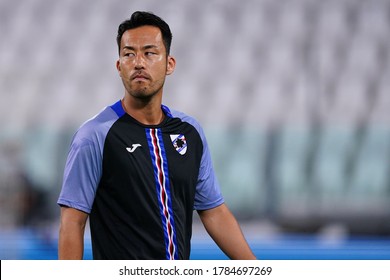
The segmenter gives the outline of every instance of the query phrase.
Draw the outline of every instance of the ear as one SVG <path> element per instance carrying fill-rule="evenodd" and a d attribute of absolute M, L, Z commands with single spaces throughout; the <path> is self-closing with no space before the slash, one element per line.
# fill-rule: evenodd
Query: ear
<path fill-rule="evenodd" d="M 121 75 L 121 71 L 120 62 L 119 58 L 116 62 L 116 67 L 119 74 L 120 77 Z"/>
<path fill-rule="evenodd" d="M 169 75 L 173 73 L 176 65 L 176 61 L 174 57 L 170 56 L 168 56 L 167 65 L 166 75 Z"/>

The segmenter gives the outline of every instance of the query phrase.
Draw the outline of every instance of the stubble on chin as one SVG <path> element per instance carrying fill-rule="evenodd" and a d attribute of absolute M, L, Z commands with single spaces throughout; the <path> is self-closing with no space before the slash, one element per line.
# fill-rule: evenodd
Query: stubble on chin
<path fill-rule="evenodd" d="M 148 101 L 152 99 L 156 94 L 158 92 L 150 92 L 150 89 L 149 91 L 148 87 L 144 86 L 145 87 L 140 87 L 135 89 L 131 89 L 129 92 L 129 94 L 134 98 L 143 101 Z"/>

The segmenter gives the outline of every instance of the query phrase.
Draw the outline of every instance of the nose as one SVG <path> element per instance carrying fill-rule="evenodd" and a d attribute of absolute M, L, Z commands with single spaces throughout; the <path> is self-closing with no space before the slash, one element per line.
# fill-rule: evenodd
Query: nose
<path fill-rule="evenodd" d="M 134 64 L 135 69 L 143 69 L 144 67 L 145 61 L 143 56 L 141 55 L 137 55 L 135 58 L 135 66 Z"/>

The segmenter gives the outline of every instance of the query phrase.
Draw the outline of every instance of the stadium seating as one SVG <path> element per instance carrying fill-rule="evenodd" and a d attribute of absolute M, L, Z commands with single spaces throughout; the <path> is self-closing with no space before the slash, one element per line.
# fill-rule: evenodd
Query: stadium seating
<path fill-rule="evenodd" d="M 208 136 L 215 166 L 226 198 L 236 213 L 252 217 L 263 217 L 273 213 L 282 216 L 291 214 L 301 201 L 305 212 L 322 217 L 324 213 L 331 217 L 347 216 L 352 219 L 363 210 L 371 211 L 370 205 L 390 205 L 389 149 L 390 97 L 390 2 L 386 0 L 336 0 L 322 1 L 299 0 L 283 1 L 263 0 L 157 1 L 118 1 L 93 0 L 75 1 L 23 0 L 19 1 L 3 0 L 0 4 L 0 128 L 0 153 L 6 151 L 11 143 L 20 148 L 21 155 L 14 167 L 23 169 L 38 187 L 48 193 L 53 200 L 50 204 L 53 219 L 57 218 L 57 207 L 54 202 L 61 186 L 62 170 L 71 135 L 80 124 L 123 96 L 123 88 L 115 67 L 118 54 L 115 39 L 118 24 L 137 9 L 152 11 L 170 22 L 173 33 L 172 55 L 177 59 L 176 72 L 167 78 L 164 99 L 165 104 L 194 116 L 202 123 Z M 8 176 L 10 163 L 3 159 L 0 165 L 0 178 Z M 0 225 L 15 225 L 10 220 L 0 206 Z M 390 209 L 385 207 L 378 218 L 390 217 Z M 0 182 L 0 200 L 4 199 L 2 190 L 7 187 Z"/>

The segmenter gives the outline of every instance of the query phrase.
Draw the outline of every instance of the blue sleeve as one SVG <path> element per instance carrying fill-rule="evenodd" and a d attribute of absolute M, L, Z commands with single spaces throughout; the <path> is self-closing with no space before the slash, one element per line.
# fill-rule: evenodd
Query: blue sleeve
<path fill-rule="evenodd" d="M 65 206 L 77 209 L 87 213 L 91 211 L 97 188 L 99 184 L 102 172 L 102 157 L 105 138 L 109 129 L 118 117 L 113 110 L 108 107 L 94 118 L 82 125 L 73 138 L 66 162 L 62 187 L 57 203 L 62 206 Z"/>
<path fill-rule="evenodd" d="M 58 204 L 66 206 L 90 213 L 98 184 L 101 176 L 101 156 L 94 143 L 88 139 L 78 139 L 77 135 L 76 135 L 70 149 L 65 167 L 62 189 L 58 200 Z"/>
<path fill-rule="evenodd" d="M 199 173 L 196 191 L 194 206 L 194 210 L 205 210 L 209 209 L 214 208 L 222 204 L 224 200 L 220 190 L 220 186 L 215 173 L 212 162 L 207 142 L 203 134 L 201 134 L 203 142 L 203 151 L 201 163 Z"/>
<path fill-rule="evenodd" d="M 176 111 L 172 111 L 173 116 L 181 118 L 181 120 L 187 122 L 196 128 L 202 140 L 203 146 L 203 150 L 199 172 L 195 195 L 194 208 L 196 210 L 205 210 L 209 209 L 214 208 L 224 203 L 224 199 L 221 192 L 219 183 L 214 170 L 212 161 L 207 141 L 203 130 L 199 123 L 195 119 L 180 112 Z"/>

